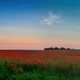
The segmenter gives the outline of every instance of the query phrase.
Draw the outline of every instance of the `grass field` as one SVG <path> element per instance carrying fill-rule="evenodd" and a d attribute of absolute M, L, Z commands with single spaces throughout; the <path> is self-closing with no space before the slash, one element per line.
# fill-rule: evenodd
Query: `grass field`
<path fill-rule="evenodd" d="M 78 50 L 62 51 L 22 51 L 22 50 L 20 51 L 16 50 L 18 51 L 12 50 L 14 51 L 10 50 L 1 50 L 0 53 L 0 80 L 80 80 L 80 53 L 79 55 L 80 51 Z"/>
<path fill-rule="evenodd" d="M 61 66 L 57 65 L 49 65 L 49 64 L 45 66 L 46 65 L 36 64 L 26 64 L 18 63 L 14 63 L 2 62 L 4 63 L 0 63 L 0 80 L 80 80 L 80 65 L 78 64 L 67 64 L 66 65 L 64 64 L 59 65 Z"/>

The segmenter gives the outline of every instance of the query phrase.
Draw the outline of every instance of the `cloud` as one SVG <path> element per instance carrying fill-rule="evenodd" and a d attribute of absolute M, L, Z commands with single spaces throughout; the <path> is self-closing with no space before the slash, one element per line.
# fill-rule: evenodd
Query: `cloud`
<path fill-rule="evenodd" d="M 40 23 L 48 26 L 54 26 L 63 22 L 63 18 L 62 20 L 61 16 L 54 14 L 51 12 L 50 13 L 49 11 L 48 16 L 43 16 L 40 21 Z"/>

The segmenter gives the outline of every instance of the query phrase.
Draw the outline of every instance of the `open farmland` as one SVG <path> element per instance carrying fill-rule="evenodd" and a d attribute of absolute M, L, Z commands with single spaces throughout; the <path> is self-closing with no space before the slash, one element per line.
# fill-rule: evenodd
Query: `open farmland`
<path fill-rule="evenodd" d="M 61 51 L 61 50 L 48 51 L 44 51 L 34 50 L 35 51 L 29 50 L 0 50 L 0 60 L 1 58 L 0 63 L 0 80 L 80 80 L 80 51 L 78 50 L 65 50 Z"/>
<path fill-rule="evenodd" d="M 39 50 L 0 50 L 0 58 L 3 59 L 10 59 L 20 61 L 31 64 L 46 64 L 50 63 L 53 64 L 59 62 L 60 63 L 64 62 L 65 63 L 76 63 L 80 62 L 80 50 L 62 50 L 64 51 L 58 50 L 49 51 Z"/>

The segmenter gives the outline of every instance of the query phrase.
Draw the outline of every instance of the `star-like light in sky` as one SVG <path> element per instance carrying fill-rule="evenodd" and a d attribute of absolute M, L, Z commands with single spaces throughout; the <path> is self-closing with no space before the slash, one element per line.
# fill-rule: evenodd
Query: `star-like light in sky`
<path fill-rule="evenodd" d="M 51 12 L 50 13 L 49 11 L 48 16 L 43 16 L 40 21 L 40 23 L 48 26 L 53 26 L 57 24 L 59 24 L 63 22 L 63 18 L 62 20 L 61 16 L 58 15 Z"/>

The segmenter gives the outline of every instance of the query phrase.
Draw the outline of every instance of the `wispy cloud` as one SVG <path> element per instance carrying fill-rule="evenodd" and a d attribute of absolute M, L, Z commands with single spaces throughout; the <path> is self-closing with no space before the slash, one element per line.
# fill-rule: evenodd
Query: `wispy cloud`
<path fill-rule="evenodd" d="M 61 16 L 58 15 L 51 12 L 50 13 L 49 11 L 48 16 L 43 16 L 40 21 L 40 23 L 48 26 L 54 26 L 63 22 L 63 18 L 62 20 Z"/>

